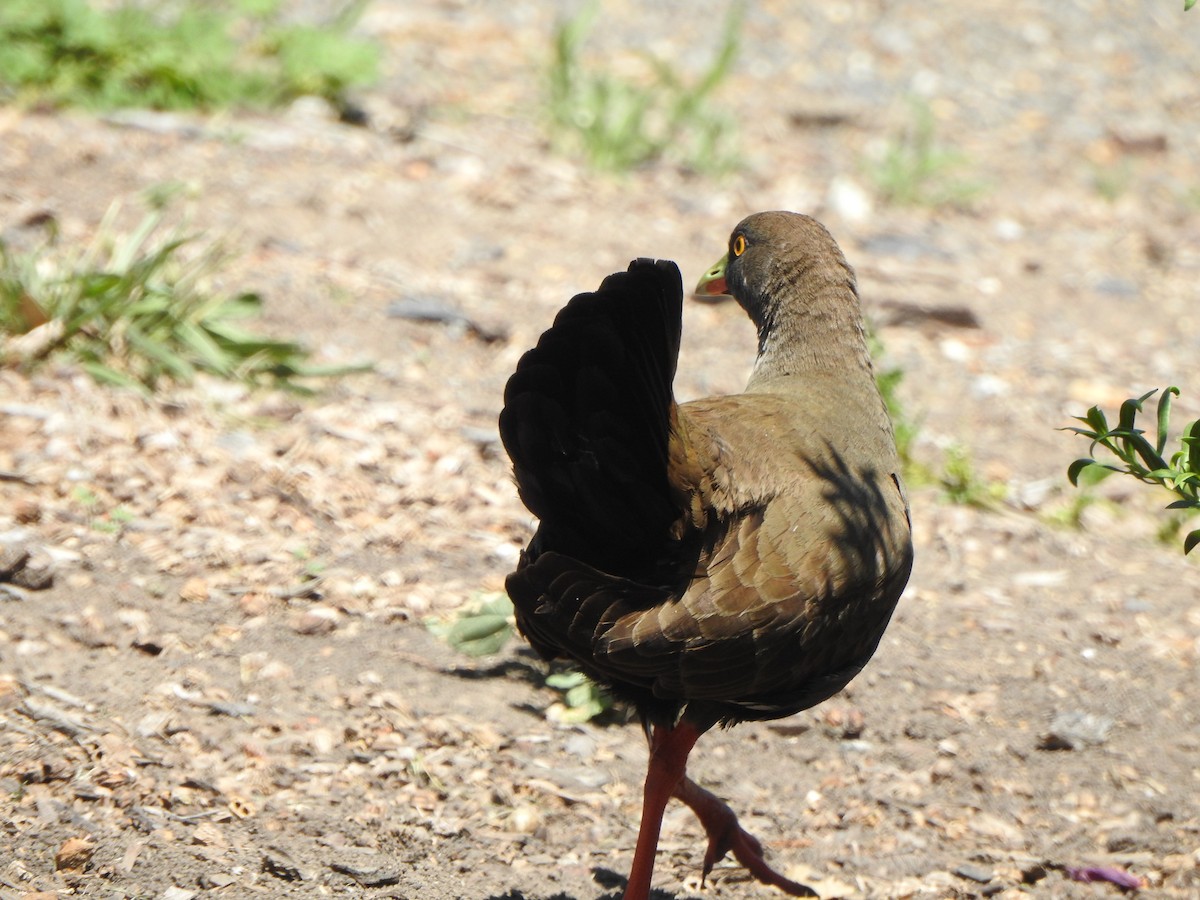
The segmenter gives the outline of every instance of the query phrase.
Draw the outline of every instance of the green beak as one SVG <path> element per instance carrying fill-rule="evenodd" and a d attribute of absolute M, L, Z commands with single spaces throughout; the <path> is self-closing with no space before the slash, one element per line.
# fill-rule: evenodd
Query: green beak
<path fill-rule="evenodd" d="M 728 295 L 728 289 L 726 279 L 726 270 L 728 262 L 728 254 L 721 257 L 712 267 L 706 271 L 695 288 L 695 294 L 702 296 L 713 296 Z"/>

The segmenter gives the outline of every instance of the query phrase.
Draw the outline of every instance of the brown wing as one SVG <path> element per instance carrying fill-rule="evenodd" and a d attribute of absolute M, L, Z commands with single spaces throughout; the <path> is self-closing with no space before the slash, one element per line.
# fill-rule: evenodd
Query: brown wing
<path fill-rule="evenodd" d="M 743 394 L 685 409 L 712 440 L 693 440 L 693 446 L 708 447 L 714 461 L 702 467 L 713 475 L 705 496 L 712 538 L 698 562 L 696 577 L 677 600 L 626 618 L 609 631 L 605 656 L 616 667 L 630 653 L 663 661 L 652 691 L 735 709 L 738 719 L 785 715 L 828 698 L 853 678 L 874 652 L 912 566 L 906 503 L 895 473 L 855 462 L 856 452 L 838 453 L 802 432 L 807 419 L 797 418 L 795 398 Z"/>

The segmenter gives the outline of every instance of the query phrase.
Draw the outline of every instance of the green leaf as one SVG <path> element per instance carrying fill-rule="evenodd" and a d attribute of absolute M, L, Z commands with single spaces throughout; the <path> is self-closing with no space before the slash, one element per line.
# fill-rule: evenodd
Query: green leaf
<path fill-rule="evenodd" d="M 450 629 L 446 638 L 448 643 L 457 650 L 471 656 L 483 656 L 498 653 L 512 635 L 512 629 L 507 616 L 484 613 L 459 620 Z"/>
<path fill-rule="evenodd" d="M 1092 487 L 1100 483 L 1114 474 L 1123 471 L 1117 467 L 1099 463 L 1096 464 L 1083 470 L 1078 473 L 1078 486 L 1085 488 Z"/>
<path fill-rule="evenodd" d="M 549 686 L 559 690 L 568 691 L 581 685 L 587 683 L 587 676 L 582 672 L 578 670 L 570 670 L 568 671 L 553 673 L 547 676 L 545 682 Z"/>
<path fill-rule="evenodd" d="M 1200 542 L 1200 530 L 1191 531 L 1185 538 L 1184 543 L 1184 551 L 1186 555 Z"/>
<path fill-rule="evenodd" d="M 1200 473 L 1200 418 L 1189 424 L 1185 429 L 1181 439 L 1187 450 L 1187 469 L 1192 472 Z"/>
<path fill-rule="evenodd" d="M 1142 478 L 1146 480 L 1160 482 L 1174 481 L 1176 477 L 1177 471 L 1165 465 L 1157 469 L 1147 470 L 1140 473 Z"/>
<path fill-rule="evenodd" d="M 555 717 L 559 722 L 566 724 L 581 724 L 589 721 L 604 712 L 606 707 L 599 702 L 594 702 L 575 707 L 568 706 Z"/>
<path fill-rule="evenodd" d="M 564 695 L 563 704 L 566 708 L 555 710 L 554 717 L 559 721 L 569 723 L 579 723 L 587 721 L 602 713 L 612 705 L 611 697 L 600 687 L 578 671 L 570 671 L 555 674 L 546 680 L 549 686 L 571 685 Z"/>
<path fill-rule="evenodd" d="M 337 377 L 373 371 L 375 364 L 368 362 L 358 363 L 315 365 L 293 365 L 292 369 L 296 377 L 317 378 Z"/>
<path fill-rule="evenodd" d="M 1142 411 L 1144 401 L 1155 393 L 1157 388 L 1137 398 L 1130 398 L 1124 401 L 1121 406 L 1119 416 L 1118 431 L 1134 431 L 1134 423 L 1137 413 Z"/>
<path fill-rule="evenodd" d="M 1143 432 L 1135 429 L 1125 440 L 1141 458 L 1147 468 L 1154 470 L 1169 470 L 1169 465 L 1145 438 Z"/>
<path fill-rule="evenodd" d="M 1079 486 L 1082 478 L 1084 484 L 1093 484 L 1105 477 L 1114 469 L 1105 466 L 1090 458 L 1080 458 L 1070 464 L 1067 474 L 1070 483 L 1074 486 Z M 1097 469 L 1105 473 L 1098 476 L 1093 474 L 1093 470 Z"/>
<path fill-rule="evenodd" d="M 1067 469 L 1067 478 L 1074 487 L 1079 487 L 1079 476 L 1085 469 L 1089 469 L 1094 466 L 1099 466 L 1099 463 L 1089 458 L 1084 458 L 1084 460 L 1075 460 Z"/>
<path fill-rule="evenodd" d="M 1105 413 L 1097 406 L 1092 406 L 1081 420 L 1090 425 L 1097 437 L 1108 434 L 1109 429 Z"/>
<path fill-rule="evenodd" d="M 513 612 L 512 602 L 507 594 L 503 590 L 481 594 L 478 610 L 483 613 L 499 615 L 512 616 Z"/>
<path fill-rule="evenodd" d="M 128 337 L 130 346 L 146 359 L 155 364 L 163 371 L 168 373 L 177 381 L 184 383 L 190 382 L 194 378 L 196 371 L 193 365 L 169 346 L 144 337 L 138 330 L 129 330 Z"/>
<path fill-rule="evenodd" d="M 578 685 L 567 691 L 564 702 L 571 707 L 584 707 L 595 703 L 596 686 L 589 682 Z"/>
<path fill-rule="evenodd" d="M 1168 438 L 1170 406 L 1172 396 L 1179 396 L 1179 389 L 1173 385 L 1164 390 L 1158 404 L 1157 415 L 1157 433 L 1156 450 L 1158 454 L 1162 454 Z"/>
<path fill-rule="evenodd" d="M 147 393 L 147 388 L 141 381 L 126 374 L 99 363 L 86 361 L 81 363 L 81 367 L 98 382 L 124 388 L 129 388 L 144 394 Z"/>
<path fill-rule="evenodd" d="M 573 723 L 585 722 L 604 712 L 612 705 L 612 699 L 602 688 L 592 681 L 582 672 L 576 669 L 570 669 L 550 674 L 546 679 L 547 686 L 563 692 L 562 706 L 551 707 L 550 713 L 552 718 L 560 722 Z"/>
<path fill-rule="evenodd" d="M 204 368 L 213 373 L 225 376 L 232 374 L 234 367 L 234 361 L 210 336 L 203 327 L 193 322 L 185 321 L 177 325 L 176 336 Z"/>
<path fill-rule="evenodd" d="M 472 656 L 485 656 L 498 652 L 513 634 L 512 621 L 513 608 L 507 595 L 502 592 L 491 592 L 480 596 L 451 624 L 433 620 L 427 623 L 427 627 L 457 650 Z"/>

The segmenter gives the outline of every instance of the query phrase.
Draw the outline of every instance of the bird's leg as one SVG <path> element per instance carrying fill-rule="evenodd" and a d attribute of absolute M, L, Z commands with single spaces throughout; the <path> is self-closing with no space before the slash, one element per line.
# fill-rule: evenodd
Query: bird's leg
<path fill-rule="evenodd" d="M 650 749 L 648 769 L 644 785 L 644 796 L 641 822 L 634 857 L 623 900 L 648 900 L 655 858 L 664 810 L 671 797 L 675 795 L 684 777 L 688 755 L 702 733 L 695 725 L 683 720 L 673 727 L 654 726 L 649 735 Z"/>
<path fill-rule="evenodd" d="M 697 815 L 709 838 L 703 866 L 703 876 L 707 877 L 716 862 L 730 852 L 760 882 L 776 887 L 793 897 L 818 897 L 817 893 L 807 886 L 791 880 L 774 871 L 764 860 L 761 843 L 741 827 L 735 814 L 725 802 L 684 776 L 678 782 L 673 795 L 683 802 Z"/>

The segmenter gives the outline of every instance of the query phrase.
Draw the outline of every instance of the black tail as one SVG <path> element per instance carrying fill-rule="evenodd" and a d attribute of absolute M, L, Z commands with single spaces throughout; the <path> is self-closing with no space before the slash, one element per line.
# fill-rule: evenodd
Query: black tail
<path fill-rule="evenodd" d="M 499 425 L 523 502 L 541 521 L 536 551 L 557 551 L 614 574 L 635 574 L 621 569 L 639 568 L 661 545 L 679 512 L 671 498 L 667 479 L 669 431 L 674 403 L 672 385 L 679 351 L 683 294 L 680 273 L 674 262 L 638 259 L 625 272 L 608 276 L 596 292 L 574 296 L 533 348 L 523 356 L 507 385 Z"/>

